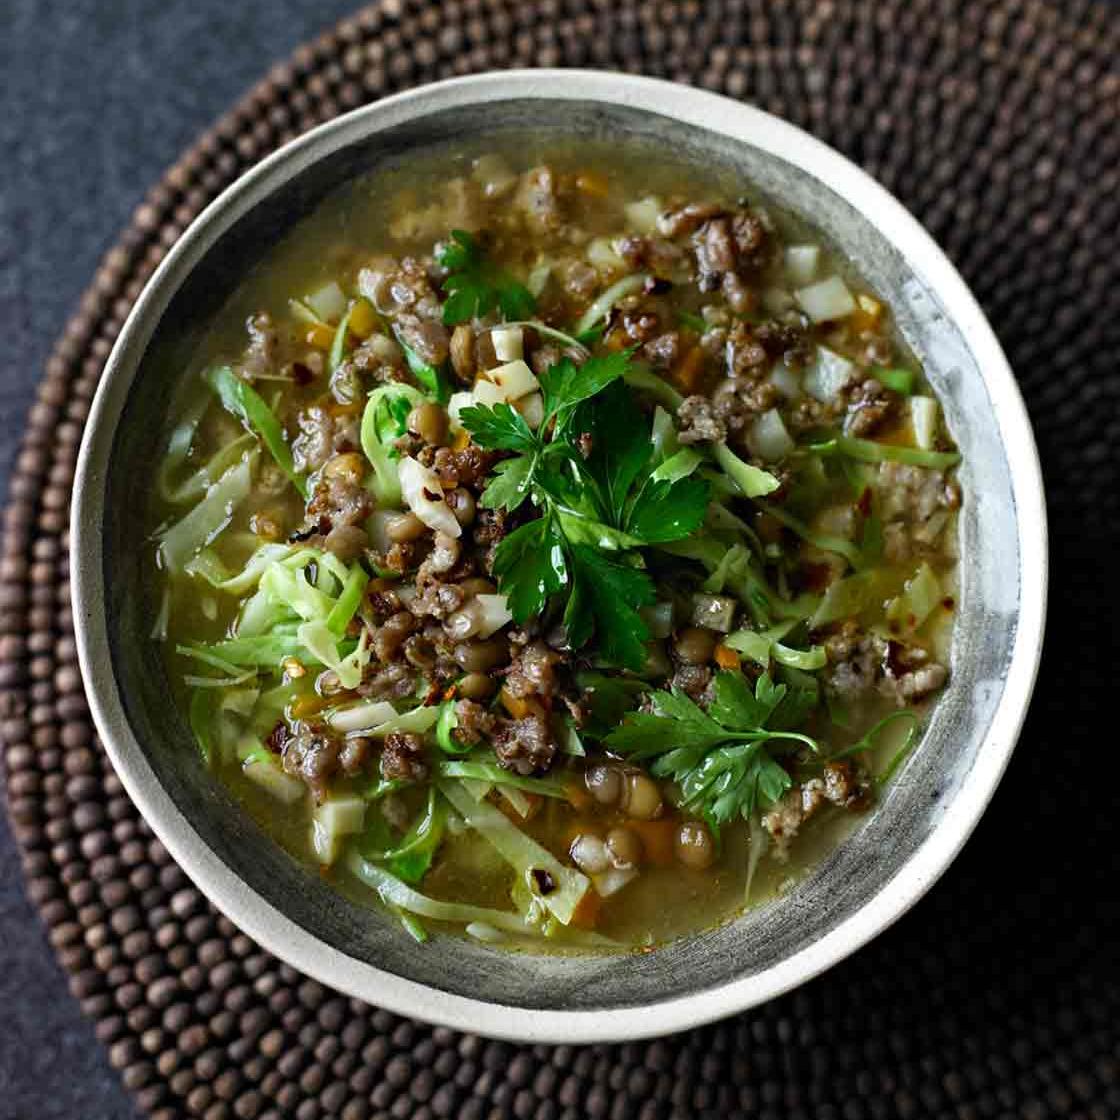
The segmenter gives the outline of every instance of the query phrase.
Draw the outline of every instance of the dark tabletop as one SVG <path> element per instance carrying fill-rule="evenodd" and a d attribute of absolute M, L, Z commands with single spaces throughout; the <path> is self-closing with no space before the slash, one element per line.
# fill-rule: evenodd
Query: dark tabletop
<path fill-rule="evenodd" d="M 4 373 L 0 381 L 0 487 L 4 492 L 26 414 L 47 353 L 104 254 L 146 191 L 189 143 L 270 67 L 300 43 L 359 6 L 351 0 L 0 0 L 0 149 L 7 153 L 0 183 L 0 326 L 4 339 Z M 0 1120 L 115 1120 L 136 1115 L 68 989 L 23 887 L 19 861 L 4 812 L 0 813 Z"/>

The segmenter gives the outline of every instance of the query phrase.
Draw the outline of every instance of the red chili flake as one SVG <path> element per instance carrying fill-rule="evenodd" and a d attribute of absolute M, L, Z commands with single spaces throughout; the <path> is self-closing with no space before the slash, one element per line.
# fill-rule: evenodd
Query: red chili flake
<path fill-rule="evenodd" d="M 664 294 L 671 290 L 673 286 L 670 280 L 659 277 L 653 276 L 647 278 L 643 286 L 643 292 L 646 294 Z"/>
<path fill-rule="evenodd" d="M 554 878 L 546 869 L 535 868 L 530 872 L 536 884 L 538 893 L 543 896 L 549 894 L 556 889 L 556 884 Z"/>
<path fill-rule="evenodd" d="M 437 494 L 424 487 L 422 491 L 423 496 L 430 501 L 435 501 L 443 498 L 442 493 Z"/>
<path fill-rule="evenodd" d="M 293 380 L 296 385 L 301 387 L 306 386 L 314 380 L 314 375 L 311 369 L 303 363 L 298 361 L 293 363 L 291 368 Z"/>
<path fill-rule="evenodd" d="M 955 607 L 955 602 L 954 598 L 950 596 L 946 596 L 942 601 L 943 608 L 948 611 L 952 611 Z"/>
<path fill-rule="evenodd" d="M 872 492 L 870 487 L 865 487 L 860 496 L 856 504 L 857 510 L 861 516 L 865 518 L 869 517 L 872 511 Z"/>

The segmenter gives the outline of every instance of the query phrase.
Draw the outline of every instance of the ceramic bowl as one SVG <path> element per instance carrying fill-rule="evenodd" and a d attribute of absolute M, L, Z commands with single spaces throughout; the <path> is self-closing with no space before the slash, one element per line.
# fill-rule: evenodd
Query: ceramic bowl
<path fill-rule="evenodd" d="M 221 911 L 272 953 L 335 989 L 409 1016 L 518 1041 L 584 1042 L 638 1038 L 693 1026 L 752 1006 L 805 981 L 866 943 L 912 905 L 950 864 L 979 819 L 1013 751 L 1035 678 L 1044 624 L 1047 540 L 1039 465 L 1024 405 L 998 342 L 962 279 L 920 225 L 881 187 L 836 152 L 780 119 L 710 93 L 640 77 L 580 71 L 524 71 L 453 80 L 394 96 L 323 125 L 263 161 L 222 194 L 185 232 L 143 291 L 112 351 L 87 424 L 77 474 L 72 526 L 74 612 L 81 662 L 96 725 L 123 783 L 173 857 Z M 386 913 L 353 905 L 272 843 L 204 770 L 149 637 L 153 607 L 143 579 L 144 502 L 136 500 L 162 448 L 153 434 L 165 430 L 169 374 L 182 350 L 267 246 L 341 182 L 415 150 L 528 125 L 541 133 L 643 140 L 737 172 L 803 216 L 891 303 L 902 335 L 923 363 L 963 454 L 959 616 L 953 640 L 951 680 L 917 749 L 880 804 L 851 836 L 785 895 L 717 928 L 648 953 L 589 958 L 510 953 L 449 936 L 417 946 Z"/>

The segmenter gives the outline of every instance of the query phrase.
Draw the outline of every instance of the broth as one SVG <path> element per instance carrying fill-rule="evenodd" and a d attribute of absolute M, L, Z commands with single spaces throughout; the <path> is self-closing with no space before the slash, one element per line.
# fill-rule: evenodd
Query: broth
<path fill-rule="evenodd" d="M 260 825 L 299 860 L 324 870 L 347 896 L 391 908 L 415 937 L 446 928 L 515 948 L 597 952 L 649 946 L 707 928 L 780 891 L 840 841 L 905 754 L 946 676 L 956 587 L 956 455 L 933 394 L 891 324 L 889 309 L 800 217 L 726 174 L 599 142 L 543 145 L 521 138 L 408 160 L 346 185 L 264 254 L 209 326 L 171 399 L 167 453 L 151 511 L 162 608 L 153 626 L 176 695 L 211 769 Z"/>

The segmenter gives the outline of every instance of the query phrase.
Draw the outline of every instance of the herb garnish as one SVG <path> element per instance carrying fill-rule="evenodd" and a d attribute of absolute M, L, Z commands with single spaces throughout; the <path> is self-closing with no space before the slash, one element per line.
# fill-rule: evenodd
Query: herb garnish
<path fill-rule="evenodd" d="M 698 529 L 706 513 L 709 483 L 695 478 L 654 478 L 654 448 L 649 429 L 621 379 L 628 369 L 629 351 L 591 358 L 580 367 L 567 358 L 551 367 L 541 378 L 545 417 L 535 433 L 509 404 L 464 408 L 460 419 L 480 446 L 516 454 L 498 465 L 482 499 L 483 507 L 515 511 L 529 498 L 542 514 L 505 537 L 494 554 L 494 572 L 519 624 L 542 612 L 551 597 L 568 592 L 563 619 L 571 645 L 578 649 L 596 632 L 601 655 L 610 663 L 640 670 L 645 663 L 649 632 L 638 611 L 654 602 L 657 595 L 638 548 L 686 537 Z"/>
<path fill-rule="evenodd" d="M 634 761 L 652 760 L 649 770 L 656 777 L 670 778 L 679 784 L 684 809 L 704 817 L 714 830 L 740 816 L 746 819 L 777 802 L 792 785 L 792 778 L 770 751 L 783 743 L 799 743 L 816 752 L 819 744 L 808 735 L 785 729 L 790 723 L 803 721 L 807 713 L 796 694 L 764 674 L 757 680 L 753 692 L 746 678 L 739 672 L 723 671 L 715 676 L 712 701 L 707 713 L 680 690 L 650 692 L 653 712 L 629 713 L 623 725 L 605 737 L 606 746 Z"/>
<path fill-rule="evenodd" d="M 442 317 L 444 325 L 453 325 L 483 316 L 498 307 L 507 320 L 519 320 L 531 317 L 535 308 L 535 299 L 526 287 L 488 259 L 474 236 L 465 230 L 451 230 L 451 239 L 437 251 L 437 262 L 450 273 L 442 286 L 448 294 L 443 309 Z"/>

